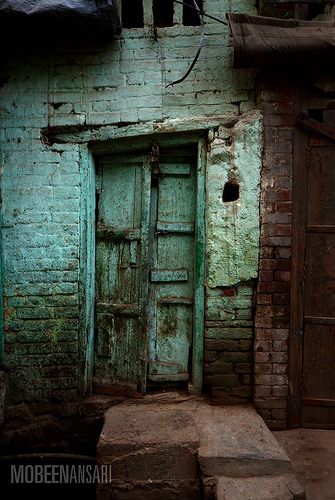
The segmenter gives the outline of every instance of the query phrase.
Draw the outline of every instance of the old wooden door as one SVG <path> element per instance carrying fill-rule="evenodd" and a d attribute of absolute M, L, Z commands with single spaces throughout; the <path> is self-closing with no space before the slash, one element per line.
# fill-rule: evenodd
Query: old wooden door
<path fill-rule="evenodd" d="M 97 206 L 96 293 L 96 328 L 95 379 L 105 384 L 135 383 L 140 390 L 144 390 L 148 381 L 155 383 L 167 381 L 185 381 L 189 379 L 193 330 L 195 198 L 195 171 L 192 154 L 173 151 L 161 156 L 159 163 L 150 162 L 147 155 L 135 157 L 117 156 L 101 158 L 99 170 L 99 194 Z"/>
<path fill-rule="evenodd" d="M 293 324 L 298 326 L 300 361 L 294 343 L 291 355 L 291 363 L 297 363 L 301 370 L 301 425 L 324 428 L 335 428 L 335 195 L 335 112 L 327 108 L 327 101 L 324 109 L 310 109 L 309 115 L 299 121 L 304 130 L 302 141 L 301 157 L 299 162 L 300 182 L 296 179 L 297 224 L 296 228 L 296 251 L 294 264 L 298 270 L 298 279 L 296 295 L 301 297 L 300 304 L 293 312 Z M 316 101 L 320 107 L 321 98 L 311 99 L 310 106 Z M 293 307 L 297 304 L 293 296 Z"/>

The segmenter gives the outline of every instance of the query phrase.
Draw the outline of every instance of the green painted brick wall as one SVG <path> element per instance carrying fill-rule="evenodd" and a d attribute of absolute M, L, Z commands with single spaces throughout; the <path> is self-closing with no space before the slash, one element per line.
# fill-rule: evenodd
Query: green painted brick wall
<path fill-rule="evenodd" d="M 158 29 L 158 40 L 152 38 L 148 24 L 142 29 L 124 30 L 121 37 L 102 47 L 57 48 L 54 52 L 10 57 L 3 62 L 0 75 L 0 132 L 2 220 L 3 310 L 5 346 L 4 365 L 8 369 L 9 397 L 12 402 L 73 399 L 77 396 L 82 377 L 80 341 L 85 333 L 81 330 L 79 285 L 82 212 L 81 187 L 83 172 L 79 145 L 75 143 L 49 145 L 44 142 L 42 132 L 51 127 L 74 126 L 110 126 L 113 133 L 126 137 L 129 125 L 140 134 L 144 123 L 151 124 L 154 130 L 168 130 L 171 123 L 181 129 L 191 119 L 201 121 L 218 116 L 217 127 L 222 115 L 236 117 L 254 108 L 254 74 L 248 70 L 232 70 L 232 50 L 227 26 L 207 19 L 205 24 L 206 42 L 195 68 L 187 80 L 181 84 L 166 89 L 167 84 L 186 73 L 198 47 L 201 28 L 180 26 Z M 216 293 L 227 286 L 236 286 L 242 280 L 255 278 L 255 246 L 249 274 L 237 264 L 240 254 L 236 253 L 234 282 L 224 279 L 224 269 L 220 268 L 215 279 L 215 260 L 225 253 L 220 240 L 212 230 L 214 217 L 209 210 L 206 217 L 210 245 L 219 247 L 208 260 L 208 277 L 211 289 L 208 295 L 208 321 L 222 321 L 220 306 L 215 310 Z M 218 340 L 239 341 L 239 348 L 248 350 L 252 287 L 249 283 L 248 293 L 244 295 L 243 286 L 232 299 L 235 320 L 242 322 L 245 328 L 235 340 L 236 330 L 230 334 L 231 324 Z M 224 19 L 228 10 L 256 13 L 253 0 L 204 0 L 205 11 Z M 255 173 L 258 171 L 259 135 L 251 145 Z M 219 348 L 214 357 L 216 362 L 223 356 L 225 364 L 235 363 L 232 375 L 237 372 L 238 359 L 229 361 Z M 251 227 L 238 235 L 239 241 L 252 231 Z M 236 377 L 222 380 L 222 384 L 231 385 Z M 256 196 L 252 201 L 254 218 L 258 201 Z M 223 161 L 221 167 L 223 176 L 228 163 Z M 213 340 L 209 333 L 205 341 L 210 344 Z M 145 10 L 149 12 L 149 0 L 145 0 Z M 241 213 L 241 225 L 247 216 Z M 238 153 L 237 165 L 242 153 Z"/>

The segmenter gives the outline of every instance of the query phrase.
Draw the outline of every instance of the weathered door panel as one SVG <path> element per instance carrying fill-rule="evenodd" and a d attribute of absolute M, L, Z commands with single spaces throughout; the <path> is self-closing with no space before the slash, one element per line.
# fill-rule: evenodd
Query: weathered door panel
<path fill-rule="evenodd" d="M 195 190 L 195 173 L 190 163 L 173 162 L 160 165 L 161 172 L 153 198 L 155 202 L 152 206 L 152 215 L 151 219 L 154 230 L 152 267 L 150 285 L 151 314 L 150 329 L 149 360 L 149 371 L 148 378 L 153 381 L 174 380 L 188 380 L 193 331 L 194 262 Z"/>
<path fill-rule="evenodd" d="M 325 146 L 319 147 L 310 147 L 308 153 L 306 203 L 306 220 L 304 282 L 304 326 L 303 349 L 302 412 L 302 425 L 306 426 L 327 427 L 335 427 L 335 196 L 335 171 L 334 167 L 335 147 L 329 143 Z"/>
<path fill-rule="evenodd" d="M 146 157 L 107 157 L 100 162 L 99 197 L 97 205 L 96 294 L 96 345 L 95 378 L 105 384 L 135 383 L 140 390 L 145 390 L 147 377 L 151 382 L 174 381 L 185 381 L 190 379 L 192 344 L 193 340 L 195 251 L 196 205 L 196 170 L 193 164 L 193 153 L 178 153 L 182 156 L 168 154 L 158 167 L 149 164 Z"/>
<path fill-rule="evenodd" d="M 148 190 L 150 174 L 142 161 L 133 162 L 115 157 L 111 160 L 101 161 L 100 168 L 100 194 L 98 207 L 96 262 L 96 349 L 95 378 L 111 383 L 134 382 L 140 387 L 145 384 L 146 358 L 146 344 L 143 329 L 145 328 L 143 294 L 145 287 L 143 280 L 143 267 L 146 263 L 149 204 Z"/>

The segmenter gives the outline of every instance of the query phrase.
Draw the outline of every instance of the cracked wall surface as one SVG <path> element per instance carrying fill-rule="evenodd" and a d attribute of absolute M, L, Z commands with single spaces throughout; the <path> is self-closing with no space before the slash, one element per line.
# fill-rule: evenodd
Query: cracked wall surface
<path fill-rule="evenodd" d="M 231 44 L 226 25 L 207 19 L 205 23 L 205 45 L 192 73 L 182 84 L 167 88 L 167 84 L 184 75 L 198 48 L 201 28 L 178 25 L 158 30 L 158 39 L 153 38 L 149 28 L 124 30 L 122 36 L 105 46 L 91 47 L 59 47 L 52 51 L 18 55 L 4 58 L 0 77 L 0 138 L 2 207 L 4 355 L 3 363 L 8 372 L 8 402 L 60 401 L 75 399 L 82 383 L 83 346 L 87 334 L 82 328 L 81 309 L 82 228 L 86 223 L 82 193 L 87 173 L 83 165 L 80 141 L 75 132 L 66 143 L 47 144 L 44 131 L 64 127 L 70 132 L 91 127 L 95 132 L 94 141 L 109 140 L 114 137 L 127 139 L 131 150 L 133 136 L 150 133 L 192 130 L 194 120 L 214 129 L 208 157 L 207 196 L 208 265 L 207 284 L 210 290 L 207 309 L 207 321 L 227 321 L 207 328 L 234 328 L 238 324 L 245 328 L 238 337 L 238 344 L 211 345 L 209 359 L 217 361 L 221 354 L 234 360 L 226 363 L 237 363 L 236 349 L 245 349 L 241 362 L 250 357 L 252 286 L 244 285 L 234 288 L 239 282 L 247 282 L 256 277 L 257 199 L 260 122 L 258 115 L 247 111 L 255 108 L 254 73 L 245 69 L 233 70 Z M 204 5 L 207 12 L 223 19 L 228 10 L 257 13 L 252 0 L 223 1 L 205 0 Z M 241 185 L 240 201 L 224 206 L 220 200 L 225 179 L 234 171 Z M 228 130 L 220 126 L 222 116 L 239 120 Z M 219 385 L 226 387 L 233 381 L 222 378 Z M 217 331 L 209 337 L 212 342 L 220 336 Z M 231 327 L 232 315 L 239 320 Z M 250 370 L 247 365 L 239 370 Z"/>

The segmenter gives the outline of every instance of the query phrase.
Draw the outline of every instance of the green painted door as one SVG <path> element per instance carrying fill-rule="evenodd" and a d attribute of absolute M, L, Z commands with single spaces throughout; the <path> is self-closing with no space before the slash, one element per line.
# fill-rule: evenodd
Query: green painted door
<path fill-rule="evenodd" d="M 161 158 L 159 169 L 151 166 L 147 155 L 140 157 L 112 156 L 100 160 L 98 183 L 96 273 L 96 323 L 95 378 L 105 384 L 135 383 L 139 390 L 144 390 L 148 379 L 152 383 L 189 380 L 192 350 L 194 305 L 195 191 L 195 169 L 189 154 L 178 154 L 170 152 Z"/>
<path fill-rule="evenodd" d="M 149 324 L 148 377 L 150 381 L 188 380 L 193 327 L 194 264 L 194 244 L 195 212 L 194 206 L 195 200 L 194 192 L 195 186 L 194 169 L 189 161 L 174 161 L 173 157 L 166 157 L 160 167 L 160 173 L 152 182 L 150 232 L 150 252 L 149 299 Z"/>

